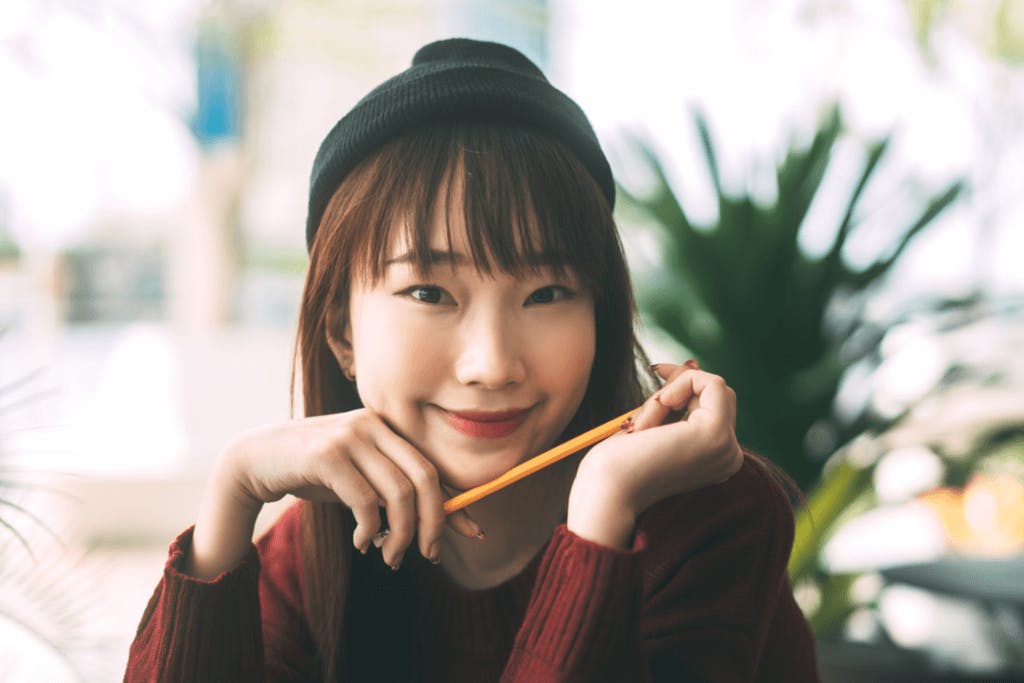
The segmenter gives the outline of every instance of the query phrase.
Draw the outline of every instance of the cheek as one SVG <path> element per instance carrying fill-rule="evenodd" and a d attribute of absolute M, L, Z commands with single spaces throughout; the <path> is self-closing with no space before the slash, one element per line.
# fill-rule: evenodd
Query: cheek
<path fill-rule="evenodd" d="M 439 335 L 433 334 L 417 325 L 414 317 L 398 315 L 388 308 L 388 302 L 376 306 L 363 308 L 358 319 L 353 321 L 353 344 L 356 361 L 357 385 L 365 404 L 375 407 L 383 407 L 384 400 L 392 395 L 408 398 L 409 394 L 418 394 L 434 385 L 436 373 L 445 366 L 445 344 L 440 343 Z"/>
<path fill-rule="evenodd" d="M 581 400 L 588 382 L 596 351 L 595 330 L 593 316 L 589 311 L 563 319 L 562 324 L 548 326 L 539 356 L 554 389 L 557 386 L 561 391 L 571 394 L 574 399 Z"/>

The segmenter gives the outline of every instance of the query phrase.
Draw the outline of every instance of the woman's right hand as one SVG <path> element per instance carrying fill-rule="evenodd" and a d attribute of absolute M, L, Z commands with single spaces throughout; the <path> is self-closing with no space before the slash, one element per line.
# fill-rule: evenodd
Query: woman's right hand
<path fill-rule="evenodd" d="M 415 536 L 422 556 L 438 562 L 439 541 L 446 523 L 456 532 L 467 537 L 477 537 L 481 529 L 462 511 L 446 518 L 437 470 L 434 465 L 371 410 L 359 409 L 348 412 L 293 420 L 283 424 L 251 430 L 236 437 L 220 458 L 197 525 L 195 543 L 200 543 L 200 526 L 206 518 L 210 520 L 209 546 L 226 516 L 204 508 L 236 506 L 241 518 L 254 520 L 262 505 L 290 494 L 310 501 L 343 503 L 351 509 L 357 524 L 351 542 L 364 554 L 371 542 L 380 546 L 385 563 L 396 570 Z M 387 511 L 388 534 L 381 534 L 381 506 Z"/>

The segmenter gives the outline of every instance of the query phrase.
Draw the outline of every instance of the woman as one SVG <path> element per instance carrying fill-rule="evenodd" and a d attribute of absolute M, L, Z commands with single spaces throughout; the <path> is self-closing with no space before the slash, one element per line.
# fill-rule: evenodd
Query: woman
<path fill-rule="evenodd" d="M 612 216 L 615 188 L 606 159 L 584 114 L 521 53 L 498 44 L 454 38 L 421 48 L 409 69 L 376 88 L 330 130 L 313 165 L 307 233 L 311 261 L 303 297 L 297 344 L 306 418 L 241 434 L 218 459 L 195 525 L 178 537 L 132 648 L 125 680 L 568 681 L 817 680 L 813 638 L 793 598 L 786 571 L 793 533 L 792 512 L 774 466 L 740 448 L 735 435 L 735 396 L 723 379 L 688 364 L 650 366 L 665 384 L 644 401 L 629 279 Z M 447 517 L 443 499 L 485 482 L 551 446 L 643 403 L 623 432 Z M 305 500 L 289 509 L 254 547 L 250 539 L 260 506 L 288 494 Z"/>

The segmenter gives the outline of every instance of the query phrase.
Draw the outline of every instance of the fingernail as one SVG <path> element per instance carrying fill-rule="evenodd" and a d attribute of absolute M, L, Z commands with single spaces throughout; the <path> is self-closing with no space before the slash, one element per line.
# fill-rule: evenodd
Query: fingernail
<path fill-rule="evenodd" d="M 389 530 L 385 530 L 379 532 L 373 536 L 372 541 L 375 547 L 380 548 L 383 544 L 384 540 L 389 534 Z"/>
<path fill-rule="evenodd" d="M 658 390 L 652 394 L 651 398 L 655 401 L 659 403 L 661 403 L 660 399 L 662 392 L 662 390 Z"/>
<path fill-rule="evenodd" d="M 400 566 L 400 562 L 399 562 L 389 565 L 389 567 L 393 572 L 397 572 L 399 570 Z"/>
<path fill-rule="evenodd" d="M 482 530 L 478 530 L 475 536 L 478 540 L 485 540 L 486 536 Z"/>
<path fill-rule="evenodd" d="M 430 546 L 428 553 L 428 558 L 431 563 L 436 565 L 440 563 L 439 556 L 439 549 L 436 542 Z"/>
<path fill-rule="evenodd" d="M 649 365 L 649 368 L 651 372 L 657 372 L 657 369 L 663 364 L 661 363 L 653 363 Z"/>
<path fill-rule="evenodd" d="M 688 368 L 696 370 L 699 369 L 699 363 L 694 359 L 688 359 L 683 365 Z"/>
<path fill-rule="evenodd" d="M 623 430 L 627 433 L 633 433 L 635 429 L 636 423 L 636 414 L 626 419 L 621 426 L 622 430 Z"/>

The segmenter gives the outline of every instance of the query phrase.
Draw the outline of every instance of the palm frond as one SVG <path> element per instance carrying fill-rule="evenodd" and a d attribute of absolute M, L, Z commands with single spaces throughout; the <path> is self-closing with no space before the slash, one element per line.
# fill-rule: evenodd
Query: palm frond
<path fill-rule="evenodd" d="M 836 422 L 832 410 L 845 367 L 856 360 L 844 342 L 862 326 L 859 303 L 835 321 L 826 317 L 836 301 L 856 301 L 900 258 L 906 247 L 959 197 L 964 186 L 959 181 L 926 202 L 922 213 L 906 229 L 893 232 L 902 236 L 892 253 L 861 272 L 850 271 L 842 260 L 843 249 L 857 225 L 860 200 L 881 167 L 890 144 L 888 137 L 866 143 L 863 165 L 838 214 L 834 239 L 824 257 L 811 259 L 799 247 L 799 233 L 829 171 L 835 147 L 845 134 L 838 106 L 828 108 L 808 145 L 792 145 L 776 168 L 777 197 L 773 205 L 759 205 L 747 194 L 732 196 L 723 189 L 719 157 L 709 123 L 699 110 L 692 114 L 709 180 L 717 196 L 718 216 L 712 225 L 694 226 L 672 188 L 663 163 L 650 145 L 635 139 L 636 147 L 653 178 L 653 186 L 642 197 L 623 191 L 628 207 L 648 216 L 662 245 L 662 265 L 638 278 L 638 298 L 643 316 L 694 354 L 703 366 L 729 378 L 740 399 L 737 430 L 742 441 L 777 462 L 805 489 L 811 488 L 821 475 L 823 455 L 808 448 L 806 438 L 812 425 L 830 425 L 836 446 L 846 442 L 864 426 L 859 417 L 847 423 Z M 859 338 L 879 337 L 879 331 L 866 330 Z M 870 344 L 856 352 L 871 353 Z"/>

